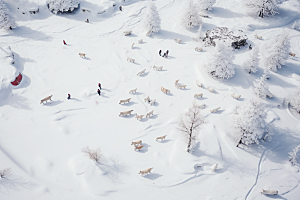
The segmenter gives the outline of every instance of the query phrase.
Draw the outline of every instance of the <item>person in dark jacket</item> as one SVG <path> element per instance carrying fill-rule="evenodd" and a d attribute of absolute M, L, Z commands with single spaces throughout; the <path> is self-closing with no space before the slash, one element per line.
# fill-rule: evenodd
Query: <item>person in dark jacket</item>
<path fill-rule="evenodd" d="M 159 50 L 159 54 L 161 57 L 161 52 L 163 51 Z"/>
<path fill-rule="evenodd" d="M 162 57 L 167 57 L 165 52 Z"/>
<path fill-rule="evenodd" d="M 168 57 L 169 50 L 167 50 L 166 53 L 166 57 Z"/>
<path fill-rule="evenodd" d="M 97 92 L 99 95 L 100 97 L 101 92 L 99 88 L 97 91 Z"/>
<path fill-rule="evenodd" d="M 98 83 L 98 87 L 100 88 L 101 91 L 101 85 L 102 84 Z"/>
<path fill-rule="evenodd" d="M 70 100 L 71 99 L 71 95 L 69 93 L 67 99 Z"/>
<path fill-rule="evenodd" d="M 252 47 L 251 44 L 250 44 L 249 48 L 251 51 Z"/>
<path fill-rule="evenodd" d="M 84 22 L 89 23 L 89 19 L 88 19 Z"/>
<path fill-rule="evenodd" d="M 65 41 L 66 40 L 63 40 L 63 44 L 66 45 L 67 45 Z"/>
<path fill-rule="evenodd" d="M 121 7 L 120 5 L 119 10 L 122 11 L 122 6 Z"/>

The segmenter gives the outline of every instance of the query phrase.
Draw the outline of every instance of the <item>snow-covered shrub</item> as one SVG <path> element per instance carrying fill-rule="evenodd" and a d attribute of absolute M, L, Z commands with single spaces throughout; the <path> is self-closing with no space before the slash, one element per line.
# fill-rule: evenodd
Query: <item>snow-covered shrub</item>
<path fill-rule="evenodd" d="M 181 115 L 178 122 L 178 130 L 183 134 L 184 138 L 186 141 L 188 146 L 187 147 L 187 152 L 190 152 L 199 132 L 200 127 L 204 122 L 203 116 L 201 115 L 200 110 L 200 106 L 199 106 L 194 102 L 192 106 L 188 109 L 188 111 Z"/>
<path fill-rule="evenodd" d="M 50 10 L 51 11 L 56 14 L 58 12 L 71 12 L 76 8 L 78 8 L 80 2 L 78 1 L 80 0 L 47 0 L 47 3 Z"/>
<path fill-rule="evenodd" d="M 191 28 L 200 24 L 201 24 L 201 19 L 196 9 L 196 7 L 192 0 L 187 0 L 187 2 L 185 2 L 185 5 L 182 10 L 181 13 L 180 23 L 183 27 L 187 28 Z"/>
<path fill-rule="evenodd" d="M 243 46 L 247 45 L 247 44 L 246 40 L 248 39 L 247 37 L 242 30 L 239 30 L 237 35 L 234 35 L 232 31 L 228 31 L 230 30 L 226 27 L 217 27 L 216 29 L 210 30 L 207 31 L 204 38 L 203 39 L 205 46 L 215 46 L 215 42 L 218 41 L 226 41 L 231 42 L 232 47 L 238 49 L 241 47 L 239 46 Z"/>
<path fill-rule="evenodd" d="M 161 28 L 160 23 L 161 25 L 161 20 L 159 16 L 159 14 L 155 5 L 153 2 L 150 2 L 147 7 L 147 9 L 144 20 L 144 27 L 146 30 L 149 36 L 152 32 L 157 33 Z"/>
<path fill-rule="evenodd" d="M 278 14 L 278 10 L 277 3 L 275 0 L 245 0 L 243 1 L 246 8 L 246 11 L 249 15 L 258 16 L 262 18 L 265 16 L 268 16 Z"/>
<path fill-rule="evenodd" d="M 84 149 L 83 147 L 81 151 L 92 160 L 95 161 L 95 162 L 100 164 L 100 160 L 102 156 L 100 148 L 94 149 L 90 149 L 89 147 L 85 147 Z"/>
<path fill-rule="evenodd" d="M 238 142 L 237 148 L 239 144 L 251 145 L 250 144 L 254 143 L 258 144 L 259 143 L 259 139 L 262 139 L 264 132 L 266 132 L 267 128 L 266 120 L 267 114 L 265 110 L 265 105 L 257 98 L 251 98 L 241 105 L 236 107 L 234 112 L 232 115 L 232 120 L 233 134 L 235 138 L 236 138 Z"/>
<path fill-rule="evenodd" d="M 206 58 L 205 65 L 208 72 L 211 76 L 222 79 L 226 78 L 227 79 L 231 78 L 235 73 L 235 72 L 232 60 L 234 59 L 234 55 L 232 49 L 228 43 L 219 41 L 221 42 L 216 42 L 216 47 L 211 50 L 211 51 Z"/>
<path fill-rule="evenodd" d="M 246 59 L 246 60 L 243 64 L 243 68 L 247 70 L 250 73 L 248 74 L 252 73 L 255 73 L 257 70 L 259 63 L 258 55 L 259 51 L 258 47 L 254 47 L 250 53 L 250 55 L 248 59 Z"/>
<path fill-rule="evenodd" d="M 300 31 L 300 19 L 299 21 L 295 21 L 295 22 L 292 27 L 294 29 Z"/>
<path fill-rule="evenodd" d="M 290 152 L 289 155 L 290 155 L 289 158 L 290 158 L 289 160 L 292 164 L 293 165 L 299 166 L 300 168 L 300 150 L 299 152 L 300 145 L 298 145 L 294 150 L 293 148 L 293 152 Z"/>
<path fill-rule="evenodd" d="M 265 82 L 267 78 L 267 74 L 263 74 L 261 78 L 260 78 L 258 82 L 254 82 L 254 88 L 252 88 L 253 93 L 258 97 L 265 99 L 265 98 L 271 94 L 268 88 L 268 87 Z"/>
<path fill-rule="evenodd" d="M 294 109 L 296 109 L 299 114 L 300 112 L 300 90 L 298 91 L 293 95 L 289 98 L 288 97 L 288 101 Z"/>
<path fill-rule="evenodd" d="M 10 30 L 8 29 L 16 28 L 15 20 L 14 20 L 5 4 L 0 0 L 0 27 L 1 29 L 5 29 Z"/>
<path fill-rule="evenodd" d="M 287 33 L 285 32 L 284 32 L 273 39 L 269 41 L 264 45 L 262 49 L 263 61 L 265 67 L 275 72 L 277 71 L 277 68 L 281 68 L 281 66 L 285 64 L 287 59 L 289 58 L 290 48 L 290 41 Z"/>
<path fill-rule="evenodd" d="M 197 4 L 199 8 L 199 10 L 212 10 L 212 6 L 216 3 L 216 0 L 197 0 Z"/>

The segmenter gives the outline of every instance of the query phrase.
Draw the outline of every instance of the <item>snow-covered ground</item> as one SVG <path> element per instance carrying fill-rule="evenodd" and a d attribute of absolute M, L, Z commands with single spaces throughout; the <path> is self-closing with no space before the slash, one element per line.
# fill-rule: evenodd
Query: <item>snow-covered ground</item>
<path fill-rule="evenodd" d="M 17 28 L 9 31 L 0 29 L 0 47 L 10 46 L 15 55 L 15 67 L 24 75 L 20 85 L 16 87 L 10 86 L 1 88 L 3 92 L 0 101 L 0 169 L 11 168 L 13 174 L 7 179 L 0 179 L 0 200 L 35 199 L 62 199 L 66 200 L 85 199 L 217 199 L 270 199 L 260 193 L 261 189 L 276 189 L 279 193 L 275 198 L 294 200 L 300 199 L 300 174 L 298 168 L 290 166 L 288 155 L 300 142 L 300 120 L 296 112 L 291 113 L 285 100 L 299 88 L 300 81 L 295 79 L 293 74 L 300 75 L 300 33 L 292 28 L 294 22 L 300 19 L 300 3 L 296 0 L 285 1 L 280 6 L 280 15 L 261 19 L 247 16 L 239 0 L 218 0 L 207 18 L 202 18 L 204 31 L 220 26 L 225 26 L 234 31 L 243 30 L 248 37 L 248 44 L 260 47 L 284 30 L 288 31 L 291 41 L 291 52 L 297 53 L 276 73 L 271 72 L 270 78 L 266 83 L 274 97 L 264 101 L 268 109 L 268 121 L 274 126 L 272 140 L 255 145 L 236 147 L 237 141 L 232 139 L 230 118 L 235 106 L 241 104 L 252 96 L 250 89 L 254 81 L 260 78 L 263 72 L 262 66 L 256 74 L 249 74 L 240 67 L 250 51 L 246 48 L 235 50 L 235 75 L 230 79 L 221 81 L 211 78 L 203 67 L 203 63 L 209 52 L 208 47 L 202 52 L 195 52 L 195 47 L 200 46 L 191 40 L 196 34 L 198 28 L 187 30 L 179 25 L 179 14 L 185 0 L 155 0 L 162 23 L 162 30 L 148 38 L 141 25 L 148 1 L 129 0 L 125 2 L 113 1 L 81 0 L 80 8 L 69 14 L 52 14 L 45 4 L 45 0 L 3 0 L 17 21 Z M 204 93 L 203 97 L 195 101 L 199 104 L 205 103 L 207 107 L 201 110 L 206 122 L 202 127 L 193 153 L 186 153 L 186 145 L 177 129 L 177 120 L 181 113 L 191 106 L 196 93 Z M 103 154 L 101 164 L 97 165 L 82 153 L 81 149 L 87 146 L 92 149 L 100 147 Z M 33 7 L 39 6 L 39 13 L 34 15 L 24 13 L 17 7 L 22 4 Z M 143 141 L 144 148 L 139 152 L 134 152 L 130 142 L 139 139 Z M 138 121 L 133 116 L 144 114 L 154 109 L 154 116 Z M 157 55 L 160 49 L 170 51 L 168 60 Z M 153 166 L 152 173 L 143 177 L 137 172 Z M 158 102 L 153 106 L 144 102 L 144 98 L 149 95 Z M 133 109 L 133 115 L 119 118 L 119 112 Z M 173 84 L 178 78 L 180 84 L 188 85 L 186 89 L 178 90 Z M 52 103 L 40 104 L 40 100 L 52 94 Z M 235 100 L 230 96 L 232 92 L 243 95 L 241 99 Z M 220 112 L 210 114 L 209 109 L 221 106 Z M 118 100 L 132 98 L 130 103 L 120 105 Z M 172 92 L 166 95 L 160 91 L 161 85 Z M 209 167 L 218 162 L 218 169 L 212 173 Z M 163 71 L 153 71 L 153 65 L 163 66 Z M 166 140 L 156 142 L 155 137 L 167 135 Z M 124 37 L 124 30 L 132 30 L 132 35 Z M 97 93 L 99 81 L 102 85 L 101 97 Z M 146 68 L 146 73 L 140 77 L 135 74 Z M 197 78 L 205 87 L 200 89 L 196 84 Z M 86 53 L 86 59 L 79 58 L 78 52 Z M 182 44 L 174 43 L 175 37 L 183 40 Z M 128 94 L 129 90 L 137 88 L 137 94 Z M 135 59 L 134 63 L 125 61 L 128 56 Z M 212 86 L 216 93 L 211 93 L 205 88 Z M 255 39 L 254 34 L 263 36 L 262 40 Z M 91 13 L 81 11 L 82 8 L 89 9 Z M 123 12 L 119 11 L 118 6 L 123 5 Z M 71 94 L 71 100 L 67 100 L 67 93 Z M 143 39 L 143 43 L 138 44 L 138 39 Z M 106 9 L 104 14 L 96 14 Z M 64 39 L 68 45 L 62 45 Z M 116 7 L 109 6 L 116 2 Z M 90 23 L 83 22 L 88 18 Z"/>

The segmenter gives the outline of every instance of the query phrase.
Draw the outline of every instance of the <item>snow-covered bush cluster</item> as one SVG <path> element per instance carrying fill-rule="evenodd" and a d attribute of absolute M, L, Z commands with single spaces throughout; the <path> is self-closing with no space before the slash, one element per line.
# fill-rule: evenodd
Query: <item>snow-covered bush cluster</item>
<path fill-rule="evenodd" d="M 256 72 L 259 65 L 259 61 L 258 56 L 259 51 L 258 47 L 254 47 L 250 53 L 250 56 L 247 58 L 243 64 L 243 68 L 247 70 L 250 73 L 248 74 L 253 73 L 255 73 Z"/>
<path fill-rule="evenodd" d="M 212 10 L 212 6 L 216 3 L 216 0 L 197 0 L 197 5 L 199 10 Z"/>
<path fill-rule="evenodd" d="M 290 160 L 289 160 L 293 166 L 294 165 L 295 165 L 300 167 L 300 150 L 299 152 L 300 145 L 299 145 L 294 149 L 292 150 L 294 151 L 289 153 L 290 157 L 289 155 Z"/>
<path fill-rule="evenodd" d="M 215 46 L 216 41 L 226 41 L 230 42 L 232 47 L 239 49 L 241 47 L 239 46 L 243 46 L 247 45 L 246 39 L 247 41 L 247 35 L 244 34 L 242 30 L 239 30 L 237 35 L 235 36 L 232 31 L 228 31 L 230 30 L 226 27 L 217 27 L 216 29 L 210 30 L 207 31 L 204 38 L 203 39 L 205 46 Z"/>
<path fill-rule="evenodd" d="M 228 79 L 232 77 L 235 73 L 235 72 L 232 60 L 234 59 L 234 55 L 232 49 L 228 43 L 229 42 L 224 42 L 218 41 L 220 42 L 216 42 L 216 46 L 211 51 L 206 58 L 205 65 L 208 72 L 211 76 L 221 79 Z"/>
<path fill-rule="evenodd" d="M 152 33 L 157 33 L 161 28 L 161 20 L 159 16 L 159 14 L 155 5 L 153 2 L 150 2 L 147 7 L 147 10 L 145 14 L 144 23 L 144 27 L 148 34 L 148 35 Z"/>
<path fill-rule="evenodd" d="M 249 145 L 253 143 L 259 144 L 259 139 L 262 139 L 264 132 L 266 132 L 267 128 L 266 119 L 267 114 L 265 110 L 265 105 L 257 98 L 253 98 L 246 101 L 246 102 L 241 105 L 236 107 L 235 111 L 232 115 L 232 119 L 233 133 L 238 142 L 238 143 L 237 147 L 240 143 L 241 144 Z"/>
<path fill-rule="evenodd" d="M 256 82 L 254 82 L 254 88 L 252 88 L 253 91 L 256 96 L 261 98 L 264 99 L 271 94 L 269 90 L 267 85 L 266 85 L 265 81 L 267 78 L 267 74 L 263 74 L 261 78 Z"/>
<path fill-rule="evenodd" d="M 192 0 L 187 0 L 187 2 L 184 2 L 185 4 L 181 13 L 180 23 L 183 27 L 187 28 L 191 28 L 200 24 L 201 24 L 201 19 L 198 13 L 195 5 Z"/>
<path fill-rule="evenodd" d="M 56 14 L 56 13 L 61 12 L 71 12 L 76 8 L 78 8 L 80 2 L 78 1 L 80 0 L 47 0 L 47 5 L 48 3 L 49 10 Z"/>
<path fill-rule="evenodd" d="M 277 71 L 277 68 L 281 68 L 281 66 L 285 64 L 287 59 L 289 58 L 290 48 L 290 41 L 287 33 L 285 32 L 267 42 L 263 47 L 262 50 L 264 65 L 266 68 L 271 70 L 275 72 Z"/>
<path fill-rule="evenodd" d="M 5 4 L 4 4 L 2 0 L 0 0 L 0 27 L 1 29 L 5 29 L 10 30 L 8 29 L 16 28 L 16 24 L 15 21 L 11 15 L 8 9 Z"/>
<path fill-rule="evenodd" d="M 274 0 L 244 0 L 243 2 L 246 8 L 248 14 L 254 16 L 258 16 L 262 18 L 266 16 L 268 16 L 278 14 L 278 9 L 277 2 Z"/>
<path fill-rule="evenodd" d="M 288 101 L 293 108 L 297 110 L 298 113 L 300 113 L 300 90 L 298 91 L 288 99 Z"/>

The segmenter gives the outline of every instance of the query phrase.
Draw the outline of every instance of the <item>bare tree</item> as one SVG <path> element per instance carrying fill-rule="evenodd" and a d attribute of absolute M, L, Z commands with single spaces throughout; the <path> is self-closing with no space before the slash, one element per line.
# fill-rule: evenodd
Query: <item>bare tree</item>
<path fill-rule="evenodd" d="M 187 152 L 190 152 L 192 147 L 193 142 L 196 140 L 197 136 L 199 133 L 200 125 L 204 123 L 204 119 L 202 115 L 200 113 L 200 107 L 194 102 L 192 106 L 188 109 L 188 111 L 181 115 L 179 119 L 178 126 L 178 130 L 183 134 L 185 139 L 187 139 Z"/>
<path fill-rule="evenodd" d="M 100 164 L 100 160 L 102 156 L 100 148 L 94 149 L 90 149 L 89 147 L 85 147 L 80 150 L 85 154 L 91 159 Z"/>
<path fill-rule="evenodd" d="M 3 178 L 4 178 L 11 173 L 11 169 L 10 168 L 6 168 L 2 170 L 0 170 L 0 177 Z"/>

